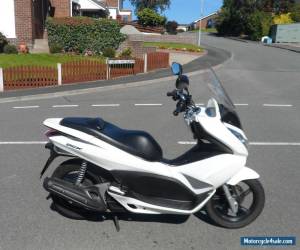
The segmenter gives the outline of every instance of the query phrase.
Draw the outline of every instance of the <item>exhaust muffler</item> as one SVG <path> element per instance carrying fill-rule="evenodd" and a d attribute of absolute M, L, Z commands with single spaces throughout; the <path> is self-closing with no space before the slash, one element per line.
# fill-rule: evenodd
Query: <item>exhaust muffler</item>
<path fill-rule="evenodd" d="M 83 187 L 77 186 L 73 184 L 63 180 L 56 178 L 50 178 L 46 177 L 44 181 L 43 185 L 46 190 L 51 194 L 55 195 L 64 199 L 70 203 L 83 208 L 89 210 L 100 212 L 104 212 L 108 209 L 100 193 L 99 189 L 95 186 Z"/>

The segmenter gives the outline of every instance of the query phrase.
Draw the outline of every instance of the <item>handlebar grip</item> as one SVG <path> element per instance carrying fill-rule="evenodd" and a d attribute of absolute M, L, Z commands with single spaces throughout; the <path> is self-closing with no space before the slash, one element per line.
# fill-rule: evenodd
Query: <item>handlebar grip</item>
<path fill-rule="evenodd" d="M 173 92 L 168 92 L 167 95 L 168 97 L 173 96 Z"/>

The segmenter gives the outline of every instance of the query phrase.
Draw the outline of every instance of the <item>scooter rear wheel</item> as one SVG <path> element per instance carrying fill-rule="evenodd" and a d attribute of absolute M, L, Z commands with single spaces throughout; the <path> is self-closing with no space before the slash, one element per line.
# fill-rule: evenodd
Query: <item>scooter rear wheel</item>
<path fill-rule="evenodd" d="M 53 208 L 60 214 L 68 218 L 77 220 L 81 220 L 93 218 L 98 214 L 95 212 L 86 210 L 82 208 L 78 207 L 59 197 L 51 194 L 51 196 L 53 203 Z M 79 172 L 80 166 L 80 161 L 76 160 L 70 160 L 63 163 L 56 168 L 51 177 L 53 177 L 67 181 L 71 183 L 75 184 Z M 102 182 L 98 177 L 94 175 L 88 170 L 87 171 L 81 185 L 86 186 L 95 185 Z"/>
<path fill-rule="evenodd" d="M 206 205 L 206 209 L 207 213 L 212 220 L 217 224 L 223 227 L 232 229 L 245 227 L 256 219 L 261 213 L 264 207 L 265 199 L 265 195 L 264 190 L 261 184 L 258 180 L 245 180 L 234 186 L 228 186 L 230 192 L 233 198 L 235 198 L 239 205 L 238 210 L 236 214 L 232 213 L 228 202 L 222 187 L 219 188 L 214 195 Z"/>

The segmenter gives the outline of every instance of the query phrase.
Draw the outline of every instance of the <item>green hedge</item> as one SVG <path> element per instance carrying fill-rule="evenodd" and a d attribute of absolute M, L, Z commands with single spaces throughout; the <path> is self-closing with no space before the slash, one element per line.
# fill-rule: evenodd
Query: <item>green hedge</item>
<path fill-rule="evenodd" d="M 85 17 L 74 17 L 70 18 L 49 18 L 47 21 L 47 26 L 49 45 L 50 48 L 54 46 L 61 46 L 65 52 L 69 52 L 84 53 L 87 51 L 91 51 L 95 54 L 102 54 L 105 48 L 113 48 L 117 49 L 121 42 L 125 40 L 126 36 L 120 33 L 120 28 L 119 24 L 115 21 L 106 19 L 96 19 Z"/>
<path fill-rule="evenodd" d="M 260 40 L 263 36 L 268 36 L 270 32 L 270 30 L 272 23 L 272 15 L 268 13 L 260 11 L 255 11 L 255 12 L 251 14 L 248 18 L 246 28 L 246 33 L 249 37 L 252 40 L 256 41 Z"/>

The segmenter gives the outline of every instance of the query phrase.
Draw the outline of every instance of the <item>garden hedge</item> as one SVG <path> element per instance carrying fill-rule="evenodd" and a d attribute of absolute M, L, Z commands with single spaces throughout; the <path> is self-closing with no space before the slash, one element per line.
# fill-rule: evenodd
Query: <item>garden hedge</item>
<path fill-rule="evenodd" d="M 84 53 L 90 50 L 94 54 L 102 54 L 105 48 L 112 48 L 117 49 L 121 42 L 125 40 L 126 36 L 120 33 L 120 25 L 116 21 L 107 19 L 96 19 L 85 17 L 70 17 L 68 18 L 51 18 L 47 19 L 47 26 L 49 45 L 50 48 L 54 46 L 57 47 L 61 47 L 65 52 L 69 52 Z"/>

